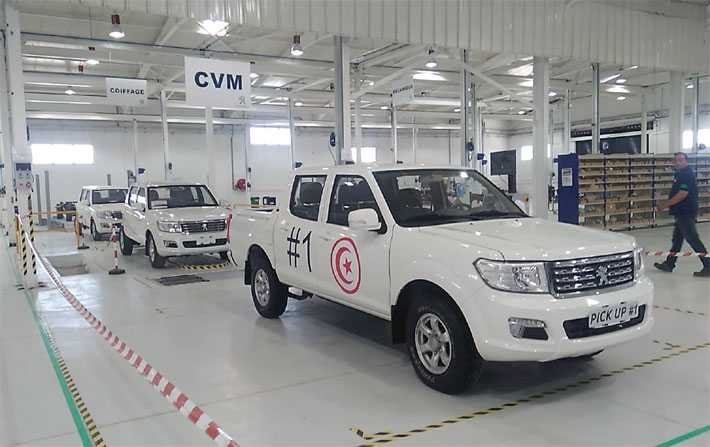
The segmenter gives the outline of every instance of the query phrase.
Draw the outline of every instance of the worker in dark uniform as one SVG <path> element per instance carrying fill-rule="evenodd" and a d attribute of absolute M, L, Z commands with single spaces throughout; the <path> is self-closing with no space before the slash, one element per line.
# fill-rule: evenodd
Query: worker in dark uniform
<path fill-rule="evenodd" d="M 657 206 L 660 213 L 668 208 L 675 219 L 671 250 L 672 254 L 680 252 L 685 239 L 695 252 L 701 255 L 707 255 L 707 250 L 700 238 L 696 226 L 696 218 L 698 211 L 698 194 L 695 174 L 689 166 L 686 153 L 679 152 L 675 154 L 674 163 L 675 170 L 673 186 L 669 194 L 669 199 L 665 204 Z M 668 256 L 664 262 L 653 264 L 657 269 L 668 272 L 672 272 L 676 264 L 677 256 Z M 694 273 L 695 277 L 710 277 L 710 258 L 706 256 L 700 256 L 703 266 L 702 270 Z"/>

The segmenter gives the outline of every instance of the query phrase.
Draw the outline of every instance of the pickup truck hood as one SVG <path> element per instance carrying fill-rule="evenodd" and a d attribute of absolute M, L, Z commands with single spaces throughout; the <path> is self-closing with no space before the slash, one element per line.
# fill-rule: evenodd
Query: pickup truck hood
<path fill-rule="evenodd" d="M 113 212 L 117 211 L 122 212 L 124 209 L 124 203 L 113 203 L 109 204 L 95 204 L 90 207 L 98 213 L 107 212 Z"/>
<path fill-rule="evenodd" d="M 423 227 L 419 230 L 427 234 L 496 251 L 506 260 L 560 260 L 603 255 L 631 251 L 635 245 L 634 237 L 605 231 L 595 230 L 574 225 L 557 223 L 535 218 L 524 218 L 522 219 L 500 219 L 469 222 L 427 227 Z"/>
<path fill-rule="evenodd" d="M 175 221 L 179 222 L 226 219 L 230 213 L 226 208 L 218 207 L 188 207 L 186 208 L 176 208 L 152 210 L 152 214 L 156 220 L 165 221 Z"/>

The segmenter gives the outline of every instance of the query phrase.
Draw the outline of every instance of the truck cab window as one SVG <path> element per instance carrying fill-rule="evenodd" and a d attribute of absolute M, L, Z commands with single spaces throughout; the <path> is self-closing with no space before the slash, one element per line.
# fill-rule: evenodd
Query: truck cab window
<path fill-rule="evenodd" d="M 357 176 L 337 176 L 335 181 L 329 206 L 328 223 L 344 226 L 348 226 L 348 216 L 350 212 L 360 209 L 371 208 L 379 212 L 374 196 L 367 182 L 364 178 Z"/>
<path fill-rule="evenodd" d="M 322 198 L 323 188 L 327 176 L 298 176 L 295 180 L 291 196 L 289 208 L 292 215 L 305 219 L 313 221 L 317 221 L 320 206 Z"/>

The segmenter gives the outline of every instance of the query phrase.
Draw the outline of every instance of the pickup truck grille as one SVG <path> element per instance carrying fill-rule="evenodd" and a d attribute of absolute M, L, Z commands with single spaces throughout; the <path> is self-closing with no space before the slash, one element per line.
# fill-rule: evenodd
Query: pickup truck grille
<path fill-rule="evenodd" d="M 220 220 L 197 221 L 191 222 L 185 222 L 181 223 L 182 232 L 187 233 L 214 232 L 220 232 L 225 230 L 226 226 L 225 220 L 220 219 Z"/>
<path fill-rule="evenodd" d="M 122 212 L 118 211 L 114 211 L 110 213 L 114 219 L 118 219 L 118 220 L 122 219 Z"/>
<path fill-rule="evenodd" d="M 633 251 L 619 254 L 555 262 L 551 262 L 551 280 L 554 292 L 561 294 L 572 294 L 622 285 L 634 281 L 634 258 Z"/>

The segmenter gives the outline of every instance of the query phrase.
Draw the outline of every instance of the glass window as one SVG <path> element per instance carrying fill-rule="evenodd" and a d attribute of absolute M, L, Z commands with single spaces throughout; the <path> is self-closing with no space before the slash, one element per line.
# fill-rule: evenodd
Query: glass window
<path fill-rule="evenodd" d="M 132 187 L 130 191 L 129 199 L 128 203 L 130 204 L 128 205 L 135 205 L 137 201 L 137 197 L 138 189 L 137 187 Z"/>
<path fill-rule="evenodd" d="M 289 209 L 292 215 L 305 219 L 314 221 L 318 220 L 319 209 L 322 198 L 323 187 L 327 176 L 296 176 L 292 191 Z"/>
<path fill-rule="evenodd" d="M 291 144 L 290 128 L 286 127 L 250 127 L 249 131 L 250 133 L 250 144 L 255 145 L 280 145 L 287 146 Z"/>
<path fill-rule="evenodd" d="M 154 209 L 181 208 L 192 207 L 217 206 L 217 202 L 207 187 L 200 185 L 170 185 L 172 186 L 157 187 L 149 188 L 148 194 L 149 208 Z"/>
<path fill-rule="evenodd" d="M 82 164 L 94 164 L 94 147 L 90 144 L 31 144 L 32 158 L 32 163 L 40 165 L 50 165 L 57 164 L 61 165 Z"/>
<path fill-rule="evenodd" d="M 447 169 L 433 170 L 420 170 L 387 171 L 374 173 L 378 184 L 395 219 L 399 225 L 406 227 L 414 227 L 480 220 L 528 217 L 511 200 L 488 180 L 476 171 Z"/>
<path fill-rule="evenodd" d="M 144 205 L 146 205 L 146 192 L 145 188 L 140 188 L 138 192 L 137 198 L 136 200 L 137 204 Z"/>
<path fill-rule="evenodd" d="M 109 204 L 122 203 L 125 201 L 126 193 L 126 189 L 103 189 L 92 191 L 91 198 L 92 204 Z"/>
<path fill-rule="evenodd" d="M 528 161 L 533 159 L 533 146 L 527 145 L 521 147 L 521 160 L 524 161 Z M 548 158 L 549 156 L 549 149 L 548 151 Z"/>
<path fill-rule="evenodd" d="M 379 212 L 374 196 L 368 184 L 364 178 L 357 176 L 338 176 L 335 180 L 329 207 L 328 223 L 344 226 L 348 226 L 348 216 L 351 211 L 367 208 L 372 208 Z"/>

